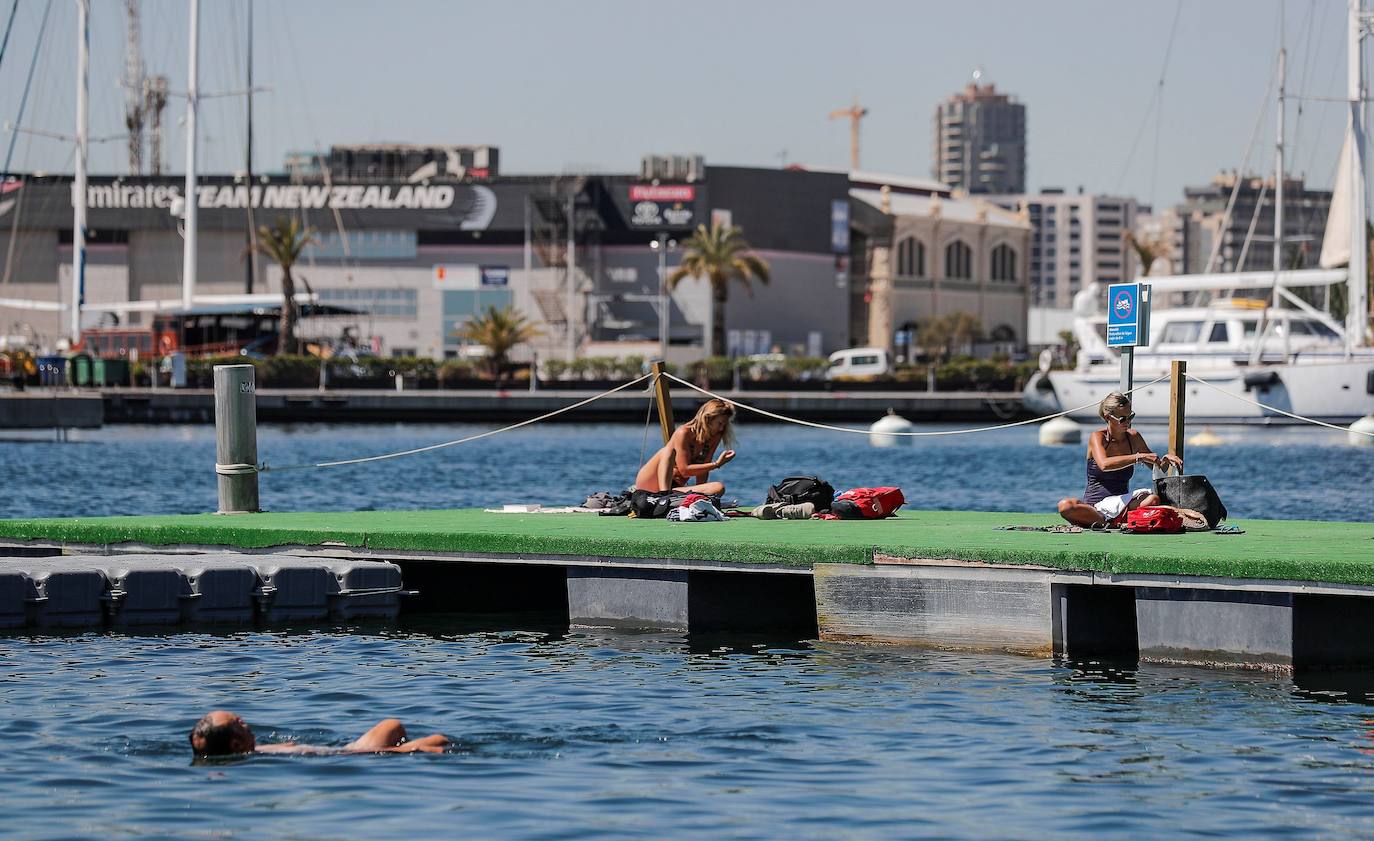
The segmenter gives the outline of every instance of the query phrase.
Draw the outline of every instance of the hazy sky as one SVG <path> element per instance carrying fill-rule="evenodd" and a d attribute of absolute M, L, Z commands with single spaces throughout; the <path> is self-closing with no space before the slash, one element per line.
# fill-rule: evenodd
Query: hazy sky
<path fill-rule="evenodd" d="M 1221 168 L 1239 167 L 1258 120 L 1264 117 L 1250 169 L 1271 169 L 1275 128 L 1271 82 L 1281 32 L 1289 45 L 1289 93 L 1342 96 L 1345 76 L 1344 0 L 1212 0 L 1128 2 L 954 2 L 768 2 L 705 0 L 688 4 L 598 0 L 575 2 L 443 2 L 439 0 L 256 0 L 253 42 L 257 82 L 274 88 L 256 98 L 256 168 L 278 170 L 285 151 L 369 140 L 499 145 L 504 174 L 578 170 L 634 171 L 642 153 L 701 153 L 709 163 L 775 166 L 785 161 L 843 168 L 848 162 L 848 125 L 826 115 L 857 97 L 872 111 L 862 129 L 863 168 L 930 177 L 931 117 L 937 102 L 965 85 L 974 69 L 1028 105 L 1030 186 L 1121 192 L 1166 205 L 1180 200 L 1183 185 L 1205 182 Z M 74 130 L 75 0 L 53 0 L 24 125 L 64 132 Z M 92 135 L 123 132 L 121 75 L 126 26 L 122 1 L 92 0 Z M 203 0 L 201 90 L 243 88 L 247 0 Z M 1329 187 L 1345 118 L 1340 103 L 1293 103 L 1288 112 L 1289 170 Z M 187 4 L 184 0 L 143 0 L 142 33 L 147 70 L 169 75 L 173 89 L 186 86 Z M 245 121 L 240 97 L 208 101 L 202 110 L 201 171 L 224 173 L 243 168 Z M 15 28 L 0 69 L 0 119 L 13 122 L 47 0 L 20 0 Z M 20 136 L 12 169 L 71 171 L 71 150 L 58 141 Z M 180 173 L 184 159 L 183 104 L 174 100 L 166 110 L 169 171 Z M 125 147 L 119 141 L 93 147 L 93 172 L 127 172 Z"/>

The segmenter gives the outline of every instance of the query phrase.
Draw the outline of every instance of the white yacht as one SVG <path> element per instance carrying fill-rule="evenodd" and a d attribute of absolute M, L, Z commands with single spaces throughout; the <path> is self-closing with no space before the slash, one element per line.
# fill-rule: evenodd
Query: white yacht
<path fill-rule="evenodd" d="M 1135 348 L 1133 408 L 1141 422 L 1168 420 L 1168 382 L 1143 385 L 1168 374 L 1170 360 L 1186 360 L 1188 373 L 1215 387 L 1189 381 L 1185 397 L 1188 420 L 1209 423 L 1296 423 L 1283 412 L 1343 425 L 1374 413 L 1374 348 L 1369 347 L 1368 257 L 1366 227 L 1363 44 L 1374 18 L 1363 10 L 1363 0 L 1348 0 L 1347 123 L 1318 269 L 1283 270 L 1283 119 L 1280 115 L 1275 168 L 1274 270 L 1139 278 L 1151 284 L 1153 301 L 1148 345 Z M 1122 383 L 1122 357 L 1106 343 L 1106 316 L 1096 283 L 1075 295 L 1074 335 L 1079 349 L 1073 370 L 1050 370 L 1047 359 L 1025 389 L 1026 407 L 1044 415 L 1071 410 L 1070 418 L 1097 420 L 1096 401 Z M 1343 325 L 1312 304 L 1311 300 L 1331 301 L 1330 288 L 1345 283 L 1347 310 Z M 1285 51 L 1279 51 L 1279 114 L 1283 115 Z M 1186 306 L 1160 306 L 1157 302 L 1178 298 L 1191 302 Z M 1325 289 L 1325 294 L 1294 294 L 1303 289 Z"/>
<path fill-rule="evenodd" d="M 1291 293 L 1291 286 L 1281 286 L 1280 296 L 1291 295 L 1304 308 L 1273 308 L 1267 298 L 1214 297 L 1204 305 L 1153 309 L 1149 345 L 1135 349 L 1135 381 L 1138 386 L 1168 374 L 1170 360 L 1186 359 L 1189 373 L 1222 389 L 1225 394 L 1192 382 L 1187 389 L 1187 415 L 1191 421 L 1210 423 L 1287 423 L 1290 418 L 1236 397 L 1332 423 L 1346 424 L 1374 411 L 1374 348 L 1349 348 L 1342 325 Z M 1098 290 L 1091 285 L 1076 296 L 1075 338 L 1080 349 L 1074 370 L 1044 371 L 1034 376 L 1024 391 L 1029 409 L 1046 414 L 1092 404 L 1069 416 L 1081 420 L 1097 420 L 1095 401 L 1120 384 L 1120 356 L 1106 344 L 1106 317 L 1098 305 Z M 1203 277 L 1150 278 L 1156 299 L 1166 292 L 1205 288 L 1214 290 L 1220 280 L 1251 289 L 1273 282 L 1272 273 L 1244 273 Z M 1168 381 L 1138 389 L 1132 402 L 1140 422 L 1168 420 Z M 1345 271 L 1280 272 L 1280 282 L 1313 287 L 1345 281 Z"/>

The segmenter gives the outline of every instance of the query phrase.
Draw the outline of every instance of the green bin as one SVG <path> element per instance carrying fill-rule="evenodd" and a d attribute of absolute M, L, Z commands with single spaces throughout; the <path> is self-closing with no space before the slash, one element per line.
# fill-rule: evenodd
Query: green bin
<path fill-rule="evenodd" d="M 93 360 L 89 354 L 79 353 L 68 356 L 68 372 L 70 385 L 77 387 L 90 387 L 93 382 Z"/>
<path fill-rule="evenodd" d="M 93 363 L 94 381 L 97 386 L 128 386 L 130 381 L 130 363 L 124 359 L 110 359 L 96 358 Z"/>

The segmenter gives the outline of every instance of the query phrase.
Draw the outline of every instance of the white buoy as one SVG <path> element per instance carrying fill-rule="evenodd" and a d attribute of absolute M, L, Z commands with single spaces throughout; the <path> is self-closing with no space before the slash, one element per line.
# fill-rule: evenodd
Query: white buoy
<path fill-rule="evenodd" d="M 1374 438 L 1369 437 L 1374 434 L 1374 412 L 1357 420 L 1350 426 L 1347 434 L 1349 442 L 1353 445 L 1363 445 L 1367 446 L 1374 445 Z"/>
<path fill-rule="evenodd" d="M 1081 443 L 1082 437 L 1081 425 L 1061 415 L 1039 426 L 1039 444 L 1049 446 Z"/>
<path fill-rule="evenodd" d="M 901 436 L 893 434 L 913 431 L 914 426 L 910 421 L 896 414 L 894 410 L 889 409 L 888 413 L 870 426 L 870 445 L 877 447 L 889 447 L 901 444 L 909 444 L 913 439 L 909 436 Z"/>
<path fill-rule="evenodd" d="M 1210 426 L 1206 426 L 1198 433 L 1188 438 L 1186 443 L 1190 446 L 1216 446 L 1224 443 L 1224 439 L 1213 431 Z"/>

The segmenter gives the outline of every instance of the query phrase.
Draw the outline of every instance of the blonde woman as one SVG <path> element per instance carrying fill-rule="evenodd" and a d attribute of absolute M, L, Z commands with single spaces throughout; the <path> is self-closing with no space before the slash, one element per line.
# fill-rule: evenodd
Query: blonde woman
<path fill-rule="evenodd" d="M 1118 525 L 1128 511 L 1144 505 L 1157 505 L 1159 498 L 1147 489 L 1130 490 L 1129 486 L 1136 465 L 1143 464 L 1151 467 L 1172 465 L 1182 470 L 1182 460 L 1172 455 L 1158 456 L 1150 450 L 1142 435 L 1130 427 L 1135 416 L 1128 396 L 1112 391 L 1099 404 L 1099 414 L 1108 426 L 1104 429 L 1094 431 L 1090 437 L 1087 458 L 1087 482 L 1083 498 L 1065 498 L 1058 503 L 1058 511 L 1063 518 L 1074 525 L 1091 528 L 1101 528 Z"/>
<path fill-rule="evenodd" d="M 693 419 L 676 430 L 666 445 L 654 454 L 638 472 L 634 485 L 636 489 L 652 492 L 672 490 L 690 491 L 707 495 L 716 495 L 724 492 L 725 486 L 721 481 L 708 481 L 709 474 L 734 459 L 735 451 L 727 448 L 715 461 L 711 457 L 722 441 L 728 445 L 734 442 L 731 425 L 735 410 L 732 404 L 720 399 L 711 399 L 702 405 Z M 687 486 L 694 479 L 696 484 Z"/>

